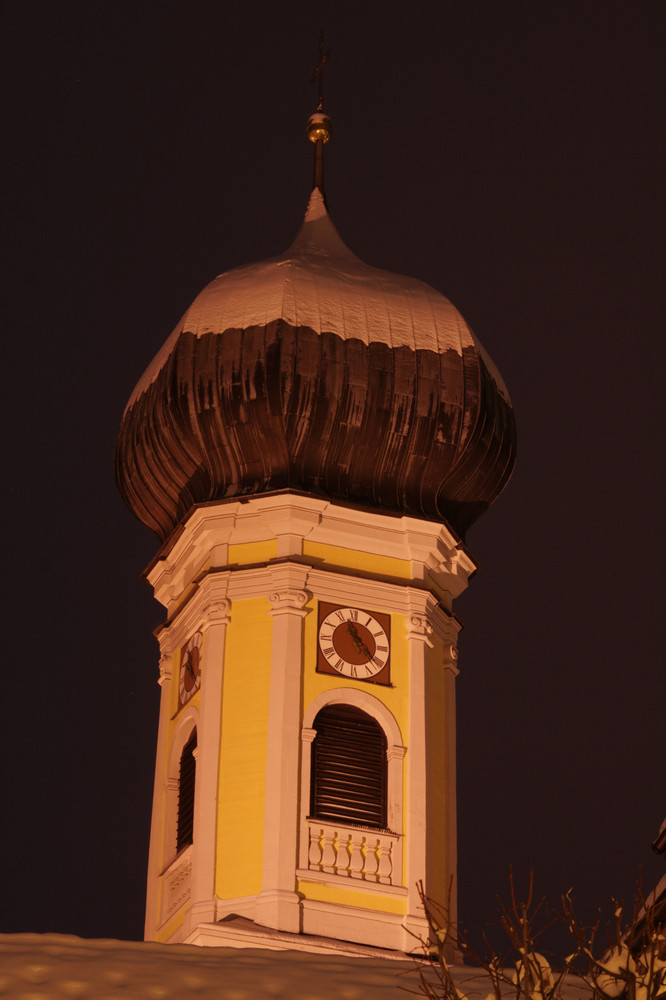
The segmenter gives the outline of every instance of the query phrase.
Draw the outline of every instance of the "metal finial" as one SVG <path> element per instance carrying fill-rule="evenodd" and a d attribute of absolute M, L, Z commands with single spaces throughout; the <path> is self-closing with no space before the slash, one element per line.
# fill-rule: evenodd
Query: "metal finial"
<path fill-rule="evenodd" d="M 312 75 L 311 84 L 318 80 L 318 102 L 317 111 L 320 112 L 323 110 L 323 73 L 324 67 L 331 53 L 330 49 L 324 52 L 324 32 L 322 28 L 320 33 L 319 46 L 319 62 Z"/>
<path fill-rule="evenodd" d="M 331 53 L 331 49 L 324 51 L 324 34 L 323 29 L 320 34 L 319 45 L 319 63 L 313 72 L 311 82 L 318 81 L 318 104 L 316 112 L 311 115 L 308 121 L 307 130 L 308 137 L 315 145 L 314 182 L 313 186 L 319 189 L 324 195 L 323 176 L 323 145 L 330 140 L 332 129 L 331 119 L 323 112 L 323 73 L 324 67 Z"/>

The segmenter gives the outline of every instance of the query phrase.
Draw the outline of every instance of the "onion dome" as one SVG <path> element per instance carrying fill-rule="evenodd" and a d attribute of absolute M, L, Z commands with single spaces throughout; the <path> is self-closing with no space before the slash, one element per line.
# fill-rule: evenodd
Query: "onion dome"
<path fill-rule="evenodd" d="M 280 256 L 222 273 L 194 301 L 136 386 L 123 417 L 116 448 L 116 476 L 123 498 L 135 515 L 166 540 L 195 504 L 287 490 L 448 523 L 460 536 L 500 493 L 512 472 L 515 454 L 515 426 L 510 400 L 498 371 L 458 311 L 445 297 L 421 281 L 380 270 L 363 263 L 344 245 L 327 212 L 321 188 L 314 187 L 303 224 L 292 246 Z"/>

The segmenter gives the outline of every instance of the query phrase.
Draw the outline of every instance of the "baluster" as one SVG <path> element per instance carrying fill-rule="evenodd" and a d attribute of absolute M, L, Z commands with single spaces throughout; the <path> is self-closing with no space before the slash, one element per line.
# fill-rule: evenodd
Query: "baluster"
<path fill-rule="evenodd" d="M 343 876 L 349 876 L 350 854 L 349 848 L 350 836 L 344 837 L 338 834 L 338 848 L 336 862 L 336 874 Z"/>
<path fill-rule="evenodd" d="M 321 870 L 322 852 L 322 839 L 323 831 L 310 826 L 309 864 L 309 868 L 314 869 Z"/>
<path fill-rule="evenodd" d="M 336 857 L 335 834 L 331 831 L 323 831 L 322 838 L 322 850 L 321 869 L 330 874 L 334 874 L 334 869 Z"/>
<path fill-rule="evenodd" d="M 379 852 L 378 877 L 378 881 L 384 884 L 391 884 L 391 876 L 393 868 L 391 853 L 392 855 L 393 843 L 387 838 L 381 842 Z"/>
<path fill-rule="evenodd" d="M 349 873 L 352 878 L 363 878 L 364 859 L 362 851 L 363 838 L 353 833 L 350 837 L 350 856 Z"/>
<path fill-rule="evenodd" d="M 366 841 L 365 858 L 365 878 L 370 881 L 377 882 L 376 873 L 378 868 L 379 858 L 380 842 L 378 839 L 374 841 Z"/>

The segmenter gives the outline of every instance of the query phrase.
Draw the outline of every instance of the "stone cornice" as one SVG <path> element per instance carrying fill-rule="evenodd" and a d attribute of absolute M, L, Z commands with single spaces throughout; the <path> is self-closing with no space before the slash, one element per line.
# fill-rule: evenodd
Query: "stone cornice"
<path fill-rule="evenodd" d="M 247 569 L 215 570 L 203 575 L 172 619 L 156 631 L 163 655 L 168 655 L 181 646 L 196 629 L 205 630 L 215 624 L 227 624 L 232 616 L 233 601 L 262 597 L 272 605 L 269 614 L 296 613 L 304 617 L 308 612 L 307 605 L 313 595 L 321 600 L 405 615 L 414 620 L 408 627 L 408 638 L 421 638 L 432 646 L 431 636 L 440 640 L 445 647 L 455 648 L 461 623 L 439 603 L 437 597 L 422 585 L 418 588 L 406 582 L 387 582 L 313 567 L 301 562 L 281 561 Z"/>
<path fill-rule="evenodd" d="M 208 568 L 223 570 L 229 545 L 278 539 L 278 560 L 301 557 L 304 541 L 403 561 L 405 582 L 429 587 L 446 605 L 463 590 L 476 567 L 468 552 L 446 525 L 406 516 L 395 516 L 367 511 L 297 494 L 251 497 L 245 501 L 220 502 L 196 508 L 172 545 L 155 560 L 146 573 L 158 599 L 172 612 L 188 586 Z"/>

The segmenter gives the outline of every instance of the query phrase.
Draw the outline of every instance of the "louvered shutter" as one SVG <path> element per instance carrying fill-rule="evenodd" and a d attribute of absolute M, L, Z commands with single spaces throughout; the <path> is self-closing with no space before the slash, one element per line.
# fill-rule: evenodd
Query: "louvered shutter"
<path fill-rule="evenodd" d="M 183 749 L 180 760 L 177 838 L 177 850 L 179 851 L 193 842 L 194 796 L 195 791 L 196 761 L 193 753 L 197 746 L 197 735 L 195 729 L 192 735 Z"/>
<path fill-rule="evenodd" d="M 383 730 L 375 720 L 360 710 L 347 705 L 331 705 L 319 712 L 313 724 L 316 734 L 312 748 L 311 817 L 377 828 L 386 828 L 387 744 Z"/>

